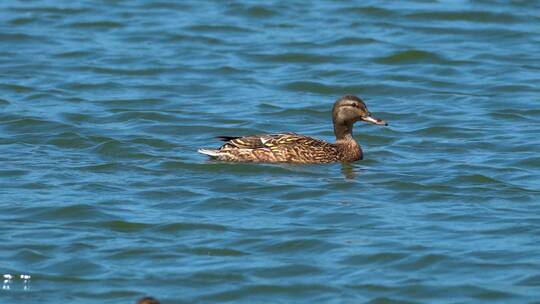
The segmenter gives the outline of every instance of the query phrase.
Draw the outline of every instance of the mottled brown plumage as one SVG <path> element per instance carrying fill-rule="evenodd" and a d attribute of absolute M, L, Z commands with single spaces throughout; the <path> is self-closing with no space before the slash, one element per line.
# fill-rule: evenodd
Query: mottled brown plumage
<path fill-rule="evenodd" d="M 353 124 L 357 121 L 361 120 L 381 125 L 387 125 L 385 122 L 371 115 L 363 101 L 355 96 L 347 95 L 336 101 L 332 111 L 332 115 L 336 140 L 335 144 L 294 133 L 287 133 L 236 137 L 222 136 L 218 137 L 226 143 L 218 149 L 200 149 L 199 152 L 224 161 L 249 162 L 275 162 L 308 163 L 351 162 L 362 159 L 363 155 L 361 148 L 352 136 Z"/>

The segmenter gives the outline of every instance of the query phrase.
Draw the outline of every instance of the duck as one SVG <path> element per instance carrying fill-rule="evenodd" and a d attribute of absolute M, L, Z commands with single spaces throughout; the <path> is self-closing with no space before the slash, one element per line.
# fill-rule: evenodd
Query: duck
<path fill-rule="evenodd" d="M 285 133 L 243 136 L 218 136 L 217 138 L 225 142 L 222 146 L 217 149 L 202 148 L 197 151 L 217 160 L 231 162 L 293 163 L 316 164 L 314 163 L 354 162 L 363 159 L 363 150 L 353 137 L 353 124 L 359 121 L 363 121 L 377 125 L 389 126 L 385 121 L 376 117 L 370 112 L 362 99 L 353 95 L 346 95 L 335 101 L 332 110 L 332 116 L 335 138 L 335 144 L 318 139 L 290 132 Z"/>

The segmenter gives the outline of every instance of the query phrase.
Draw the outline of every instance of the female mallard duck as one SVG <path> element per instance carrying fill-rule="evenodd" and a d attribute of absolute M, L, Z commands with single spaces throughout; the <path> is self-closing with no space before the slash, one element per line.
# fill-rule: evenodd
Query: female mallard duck
<path fill-rule="evenodd" d="M 334 144 L 317 139 L 293 133 L 288 133 L 237 137 L 221 136 L 217 138 L 227 142 L 218 149 L 201 149 L 197 151 L 223 161 L 250 162 L 275 162 L 308 163 L 351 162 L 363 159 L 362 150 L 352 135 L 353 124 L 360 120 L 379 125 L 388 125 L 384 121 L 373 116 L 368 110 L 364 102 L 356 96 L 347 95 L 336 101 L 333 107 L 332 114 L 336 143 Z"/>

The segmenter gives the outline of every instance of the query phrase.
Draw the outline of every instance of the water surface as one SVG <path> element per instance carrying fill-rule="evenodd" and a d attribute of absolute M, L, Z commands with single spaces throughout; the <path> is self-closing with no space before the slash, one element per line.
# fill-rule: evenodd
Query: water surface
<path fill-rule="evenodd" d="M 470 303 L 474 302 L 531 303 L 540 299 L 540 135 L 540 5 L 533 1 L 394 1 L 319 1 L 311 4 L 301 1 L 111 1 L 4 1 L 0 5 L 0 273 L 17 275 L 0 293 L 0 302 L 13 303 L 131 303 L 147 293 L 167 303 Z M 214 136 L 290 131 L 333 141 L 330 111 L 333 101 L 347 93 L 361 95 L 373 113 L 390 123 L 389 127 L 357 124 L 354 135 L 364 149 L 366 160 L 352 164 L 308 165 L 260 165 L 211 162 L 195 151 L 200 147 L 218 147 Z M 26 285 L 19 277 L 20 273 L 33 276 Z"/>

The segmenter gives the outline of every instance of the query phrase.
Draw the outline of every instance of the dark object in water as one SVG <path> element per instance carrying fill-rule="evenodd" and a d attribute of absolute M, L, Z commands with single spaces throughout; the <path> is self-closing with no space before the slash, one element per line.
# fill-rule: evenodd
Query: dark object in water
<path fill-rule="evenodd" d="M 144 297 L 140 299 L 139 299 L 137 303 L 138 304 L 160 304 L 160 302 L 156 299 L 152 297 Z"/>
<path fill-rule="evenodd" d="M 239 137 L 229 136 L 219 136 L 218 138 L 226 143 L 218 149 L 199 149 L 198 152 L 208 155 L 218 160 L 240 162 L 274 162 L 307 163 L 351 162 L 363 159 L 362 149 L 352 136 L 353 124 L 358 121 L 364 121 L 379 125 L 389 125 L 385 122 L 373 116 L 368 110 L 364 102 L 356 96 L 346 95 L 336 101 L 333 107 L 332 115 L 336 140 L 335 144 L 294 133 L 285 133 Z"/>

